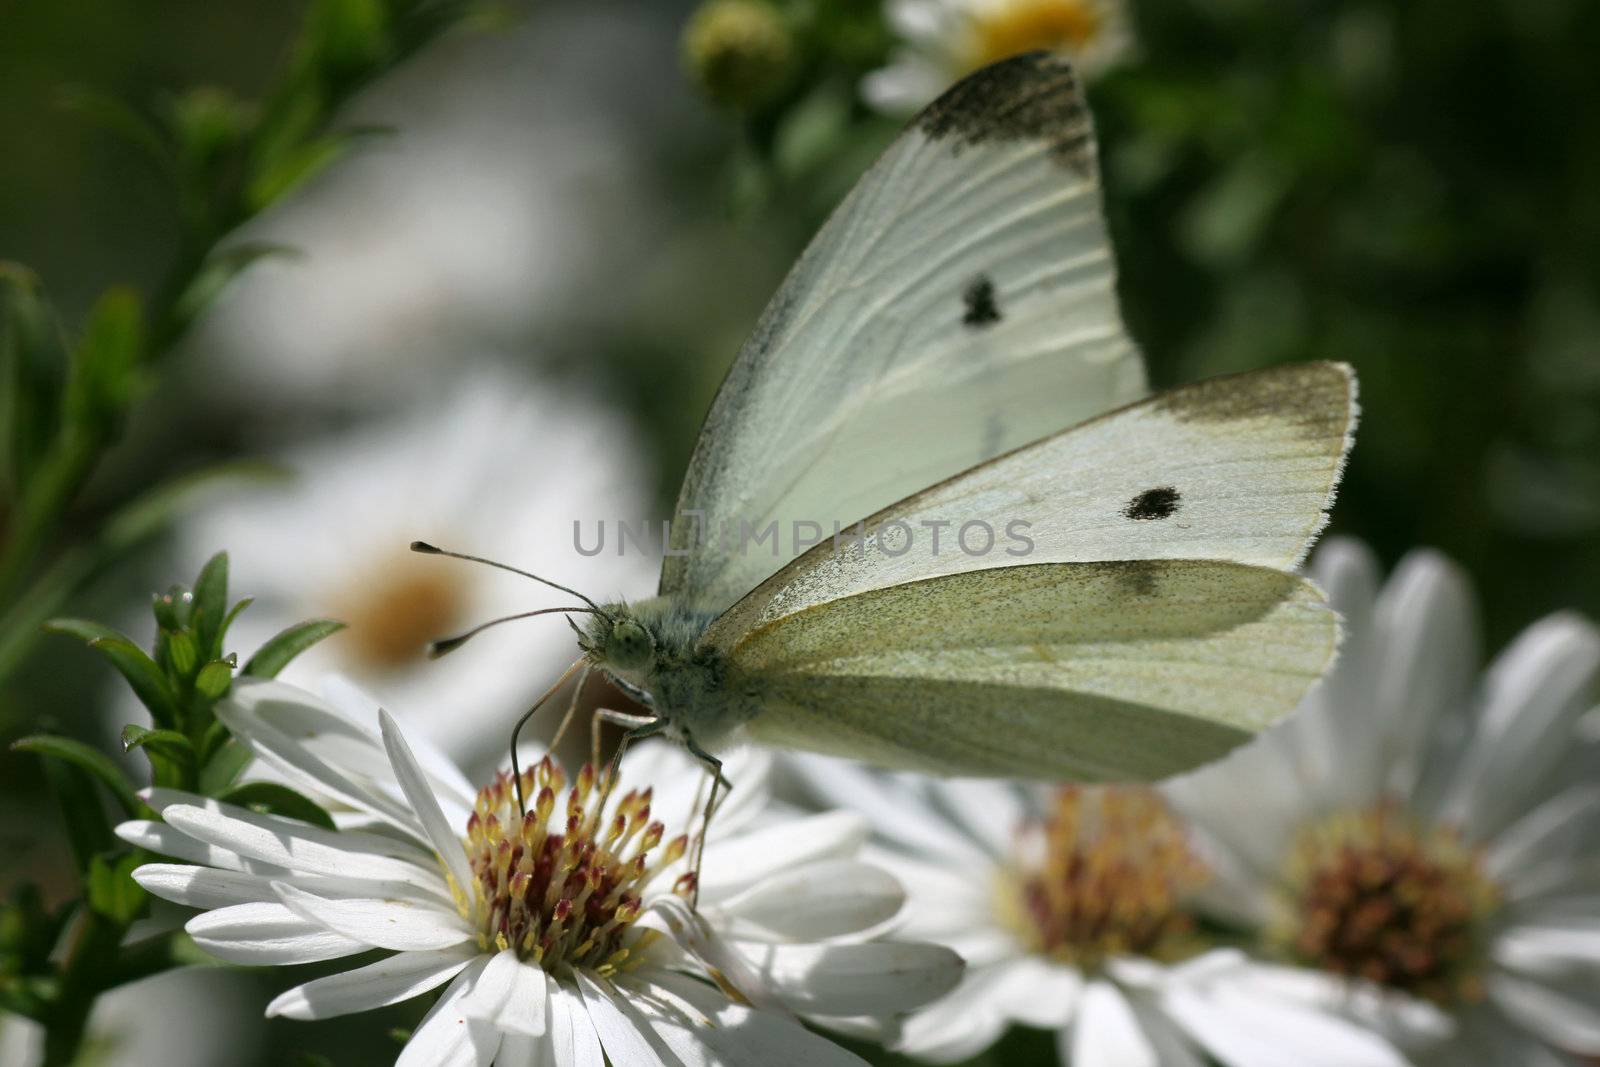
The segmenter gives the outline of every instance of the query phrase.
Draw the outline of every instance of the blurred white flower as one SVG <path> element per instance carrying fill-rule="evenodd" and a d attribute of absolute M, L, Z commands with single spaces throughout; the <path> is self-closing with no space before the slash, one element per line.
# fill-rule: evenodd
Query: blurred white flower
<path fill-rule="evenodd" d="M 968 972 L 956 990 L 907 1019 L 895 1048 L 931 1062 L 949 1063 L 975 1056 L 1016 1025 L 1056 1031 L 1060 1061 L 1072 1067 L 1202 1067 L 1210 1057 L 1227 1067 L 1393 1067 L 1405 1061 L 1369 1031 L 1303 1002 L 1296 972 L 1252 962 L 1234 950 L 1208 950 L 1193 925 L 1189 903 L 1209 876 L 1181 825 L 1154 790 L 1137 787 L 1063 787 L 1054 791 L 989 781 L 928 779 L 870 771 L 839 760 L 785 756 L 808 792 L 830 803 L 854 805 L 868 815 L 885 847 L 864 855 L 897 876 L 909 897 L 898 935 L 950 945 L 968 961 Z"/>
<path fill-rule="evenodd" d="M 891 114 L 906 114 L 926 104 L 961 77 L 981 67 L 1021 53 L 1037 50 L 1057 51 L 1070 59 L 1082 77 L 1091 77 L 1125 56 L 1133 44 L 1124 0 L 886 0 L 886 15 L 902 44 L 889 65 L 867 76 L 862 93 L 871 105 Z"/>
<path fill-rule="evenodd" d="M 286 483 L 252 484 L 218 494 L 181 524 L 175 574 L 192 574 L 216 550 L 229 552 L 234 595 L 256 597 L 229 634 L 229 647 L 247 653 L 282 628 L 311 617 L 333 617 L 350 625 L 289 665 L 286 680 L 342 672 L 393 706 L 427 713 L 407 723 L 465 762 L 503 748 L 512 722 L 577 654 L 572 633 L 558 615 L 498 626 L 436 662 L 425 658 L 426 643 L 506 613 L 572 603 L 571 597 L 522 578 L 476 564 L 411 553 L 407 545 L 416 538 L 531 570 L 599 599 L 650 590 L 655 564 L 640 554 L 583 556 L 575 549 L 573 525 L 640 515 L 648 505 L 649 473 L 620 421 L 591 399 L 527 382 L 506 373 L 467 376 L 432 406 L 300 447 L 284 458 L 294 477 Z"/>
<path fill-rule="evenodd" d="M 116 988 L 95 1001 L 79 1062 L 99 1067 L 215 1067 L 218 1063 L 247 1064 L 257 1061 L 237 1054 L 240 1048 L 252 1048 L 259 1042 L 263 1026 L 256 984 L 251 977 L 231 969 L 190 967 L 165 972 Z M 0 1063 L 8 1067 L 37 1067 L 44 1062 L 44 1028 L 34 1021 L 0 1013 Z M 203 1016 L 205 1025 L 193 1028 L 175 1027 L 173 1018 Z"/>
<path fill-rule="evenodd" d="M 414 751 L 386 713 L 376 733 L 305 692 L 279 682 L 241 683 L 218 708 L 219 718 L 264 761 L 307 792 L 335 795 L 382 826 L 381 831 L 329 830 L 173 791 L 153 789 L 146 796 L 165 821 L 132 821 L 117 828 L 123 840 L 184 862 L 147 864 L 134 877 L 157 897 L 205 910 L 186 925 L 199 947 L 225 960 L 248 965 L 304 963 L 387 948 L 395 955 L 298 986 L 273 1000 L 268 1014 L 313 1020 L 373 1009 L 447 987 L 402 1051 L 400 1065 L 558 1063 L 655 1065 L 860 1064 L 860 1060 L 803 1027 L 795 1017 L 884 1016 L 911 1009 L 949 990 L 960 977 L 961 961 L 946 948 L 863 939 L 898 913 L 904 894 L 890 875 L 853 858 L 866 834 L 862 820 L 845 812 L 784 819 L 766 811 L 766 760 L 749 752 L 729 754 L 725 771 L 736 787 L 713 821 L 695 910 L 688 829 L 699 813 L 704 772 L 668 744 L 641 747 L 627 763 L 627 778 L 652 781 L 652 788 L 609 791 L 588 765 L 571 781 L 547 758 L 521 774 L 524 816 L 513 779 L 502 773 L 476 794 L 442 754 L 420 743 Z"/>
<path fill-rule="evenodd" d="M 387 128 L 237 236 L 237 240 L 287 246 L 299 254 L 257 261 L 199 326 L 193 339 L 206 390 L 241 396 L 269 409 L 306 403 L 354 408 L 424 393 L 461 369 L 461 362 L 521 344 L 534 331 L 548 348 L 552 334 L 611 317 L 639 275 L 636 258 L 653 246 L 661 213 L 649 184 L 656 173 L 644 163 L 660 130 L 681 128 L 672 109 L 689 107 L 670 54 L 658 45 L 665 29 L 649 11 L 612 12 L 581 8 L 540 10 L 522 25 L 502 32 L 453 35 L 419 55 L 352 104 L 340 124 Z M 438 353 L 458 349 L 464 357 L 441 361 Z"/>
<path fill-rule="evenodd" d="M 1347 621 L 1339 664 L 1289 721 L 1221 762 L 1169 785 L 1172 801 L 1215 840 L 1220 877 L 1213 903 L 1234 918 L 1256 923 L 1289 959 L 1340 976 L 1329 999 L 1389 1029 L 1425 1063 L 1520 1066 L 1568 1063 L 1554 1050 L 1600 1054 L 1600 865 L 1600 790 L 1592 755 L 1578 743 L 1577 724 L 1594 702 L 1600 667 L 1600 631 L 1573 615 L 1554 615 L 1527 629 L 1478 680 L 1479 652 L 1475 609 L 1468 583 L 1450 563 L 1430 552 L 1412 553 L 1380 592 L 1378 566 L 1363 545 L 1333 540 L 1316 554 L 1313 573 Z M 1591 761 L 1577 775 L 1568 766 L 1575 758 Z"/>

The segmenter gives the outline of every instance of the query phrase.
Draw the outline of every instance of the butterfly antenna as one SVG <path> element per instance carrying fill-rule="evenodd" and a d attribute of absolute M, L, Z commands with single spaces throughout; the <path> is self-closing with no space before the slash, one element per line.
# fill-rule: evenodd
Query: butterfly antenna
<path fill-rule="evenodd" d="M 526 815 L 526 803 L 517 748 L 520 731 L 539 709 L 565 685 L 574 672 L 587 663 L 587 658 L 581 657 L 571 664 L 548 690 L 536 700 L 529 710 L 518 719 L 512 730 L 510 744 L 510 759 L 519 812 Z"/>
<path fill-rule="evenodd" d="M 456 636 L 431 642 L 428 647 L 427 654 L 431 659 L 437 659 L 453 651 L 470 639 L 485 630 L 503 623 L 548 614 L 568 613 L 570 622 L 570 613 L 598 613 L 598 609 L 583 607 L 560 607 L 533 610 L 505 616 L 490 620 Z"/>
<path fill-rule="evenodd" d="M 595 613 L 609 618 L 596 602 L 576 590 L 530 572 L 503 563 L 478 556 L 443 549 L 424 541 L 412 541 L 409 550 L 423 554 L 439 555 L 482 564 L 520 575 L 576 597 L 587 605 Z"/>

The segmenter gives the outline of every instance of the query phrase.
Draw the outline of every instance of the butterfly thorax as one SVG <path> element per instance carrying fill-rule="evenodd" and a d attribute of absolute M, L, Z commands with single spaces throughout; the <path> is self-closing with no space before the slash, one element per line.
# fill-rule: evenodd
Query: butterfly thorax
<path fill-rule="evenodd" d="M 668 733 L 681 739 L 689 733 L 702 745 L 715 746 L 741 717 L 734 713 L 735 698 L 725 687 L 726 661 L 718 651 L 701 645 L 700 640 L 716 615 L 686 610 L 663 597 L 637 603 L 604 604 L 602 614 L 592 615 L 580 634 L 579 644 L 591 664 L 647 705 L 652 713 L 665 720 Z"/>

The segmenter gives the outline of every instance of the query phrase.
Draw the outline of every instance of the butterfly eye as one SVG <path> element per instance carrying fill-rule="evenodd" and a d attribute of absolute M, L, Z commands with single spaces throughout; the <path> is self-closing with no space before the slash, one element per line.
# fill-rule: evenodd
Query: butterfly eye
<path fill-rule="evenodd" d="M 622 670 L 632 670 L 645 666 L 654 655 L 654 642 L 648 631 L 638 623 L 630 619 L 624 619 L 615 624 L 605 650 L 605 657 L 610 665 Z"/>

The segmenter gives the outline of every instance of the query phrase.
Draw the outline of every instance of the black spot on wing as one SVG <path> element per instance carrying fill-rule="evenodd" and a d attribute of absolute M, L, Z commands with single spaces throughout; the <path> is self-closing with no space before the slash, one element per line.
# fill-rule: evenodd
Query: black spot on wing
<path fill-rule="evenodd" d="M 1162 520 L 1170 517 L 1179 509 L 1182 497 L 1178 490 L 1172 486 L 1161 486 L 1145 490 L 1132 498 L 1121 513 L 1128 519 L 1138 521 Z"/>
<path fill-rule="evenodd" d="M 1092 174 L 1095 148 L 1091 123 L 1075 74 L 1066 60 L 1045 51 L 1016 56 L 981 69 L 951 87 L 918 116 L 914 124 L 931 140 L 952 140 L 956 148 L 1019 140 L 1044 142 L 1055 159 L 1086 175 Z"/>
<path fill-rule="evenodd" d="M 980 275 L 970 283 L 963 293 L 964 312 L 962 322 L 967 326 L 974 329 L 981 329 L 1000 321 L 1002 317 L 996 298 L 996 291 L 992 280 L 985 275 Z"/>

